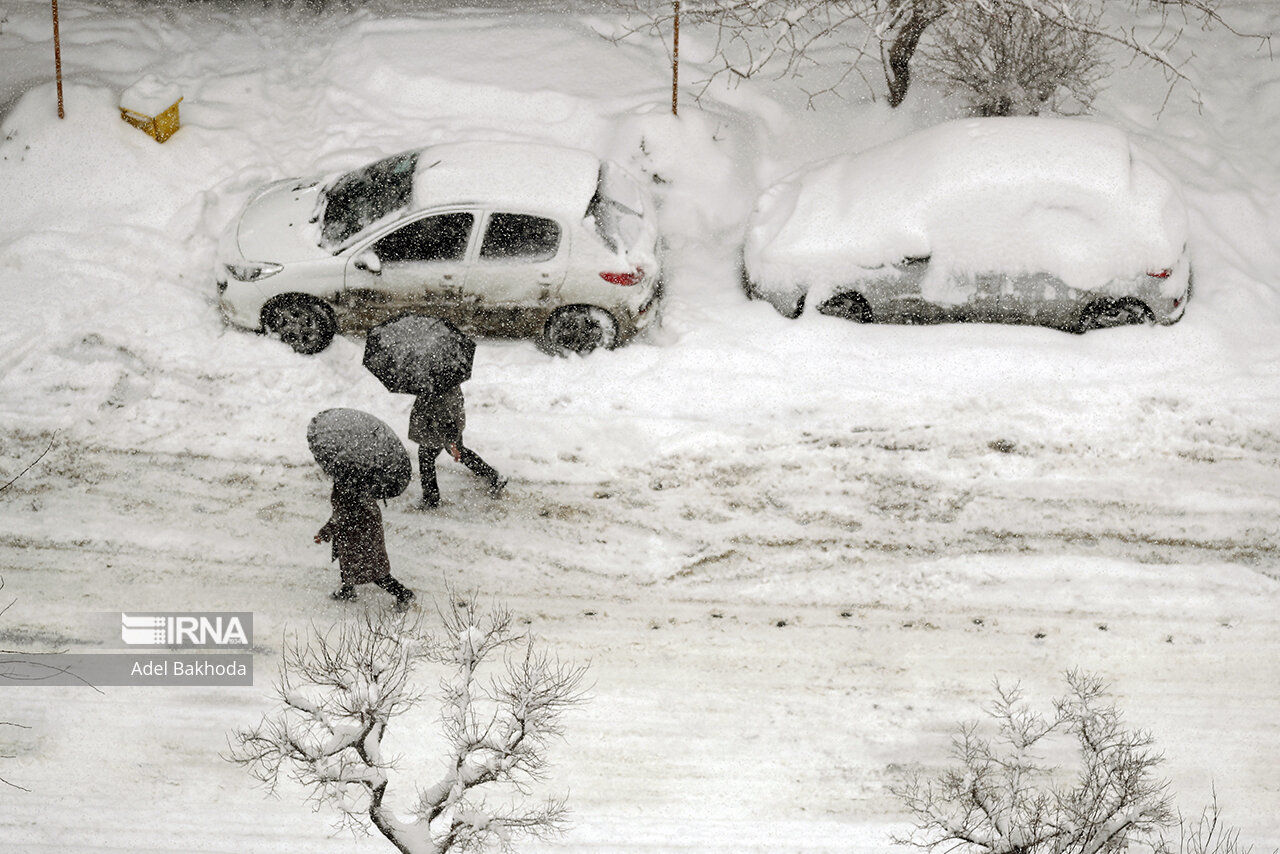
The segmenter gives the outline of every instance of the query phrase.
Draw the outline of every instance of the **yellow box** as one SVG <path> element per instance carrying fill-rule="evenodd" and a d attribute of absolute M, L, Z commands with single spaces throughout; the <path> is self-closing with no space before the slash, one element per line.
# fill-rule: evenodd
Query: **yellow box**
<path fill-rule="evenodd" d="M 180 128 L 179 111 L 179 104 L 183 98 L 180 97 L 170 106 L 155 116 L 150 116 L 122 107 L 120 108 L 122 119 L 146 133 L 160 143 L 164 142 Z"/>

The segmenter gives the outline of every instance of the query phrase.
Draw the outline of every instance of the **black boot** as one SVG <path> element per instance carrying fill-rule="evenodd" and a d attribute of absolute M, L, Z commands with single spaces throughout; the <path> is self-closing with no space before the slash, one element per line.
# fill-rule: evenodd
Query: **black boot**
<path fill-rule="evenodd" d="M 396 609 L 401 610 L 406 610 L 415 598 L 415 593 L 393 577 L 389 575 L 375 583 L 380 587 L 393 595 L 396 600 Z"/>
<path fill-rule="evenodd" d="M 420 446 L 418 452 L 420 478 L 422 489 L 421 505 L 425 508 L 436 508 L 440 502 L 440 495 L 438 487 L 435 465 L 436 458 L 442 449 L 437 448 L 431 449 Z"/>
<path fill-rule="evenodd" d="M 508 482 L 507 478 L 496 473 L 490 484 L 489 494 L 492 498 L 496 499 L 501 496 Z"/>
<path fill-rule="evenodd" d="M 331 598 L 338 601 L 355 601 L 357 598 L 357 592 L 354 586 L 349 584 L 343 584 L 340 588 L 334 591 L 330 595 Z"/>
<path fill-rule="evenodd" d="M 490 486 L 490 496 L 497 498 L 506 484 L 506 479 L 501 477 L 497 471 L 469 448 L 459 445 L 460 462 L 478 476 L 489 482 Z"/>

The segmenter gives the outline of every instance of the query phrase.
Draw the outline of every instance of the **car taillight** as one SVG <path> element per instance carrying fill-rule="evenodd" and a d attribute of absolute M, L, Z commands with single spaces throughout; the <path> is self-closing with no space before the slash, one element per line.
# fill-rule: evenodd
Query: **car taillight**
<path fill-rule="evenodd" d="M 1154 271 L 1148 271 L 1147 274 L 1149 277 L 1161 279 L 1168 278 L 1172 272 L 1172 268 L 1165 268 L 1165 269 Z"/>
<path fill-rule="evenodd" d="M 600 277 L 611 284 L 626 286 L 632 286 L 643 280 L 644 276 L 644 272 L 642 268 L 638 267 L 632 272 L 603 272 L 599 273 Z"/>

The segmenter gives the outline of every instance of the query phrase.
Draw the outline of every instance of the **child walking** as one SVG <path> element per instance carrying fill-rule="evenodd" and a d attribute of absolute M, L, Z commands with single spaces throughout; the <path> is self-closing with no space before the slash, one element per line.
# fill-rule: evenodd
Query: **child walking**
<path fill-rule="evenodd" d="M 374 583 L 393 595 L 399 608 L 407 608 L 415 597 L 414 593 L 391 575 L 388 555 L 386 551 L 382 518 L 376 500 L 357 484 L 335 481 L 331 495 L 332 515 L 314 537 L 316 543 L 332 541 L 332 558 L 339 562 L 341 586 L 330 595 L 334 600 L 351 601 L 357 598 L 356 584 Z"/>

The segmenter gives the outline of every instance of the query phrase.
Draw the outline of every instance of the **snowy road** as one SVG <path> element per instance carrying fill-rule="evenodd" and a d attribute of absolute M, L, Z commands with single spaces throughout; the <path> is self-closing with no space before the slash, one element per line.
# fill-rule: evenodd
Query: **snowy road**
<path fill-rule="evenodd" d="M 885 789 L 916 763 L 934 767 L 956 720 L 975 715 L 995 676 L 1023 679 L 1029 690 L 1047 699 L 1064 667 L 1098 669 L 1118 685 L 1130 718 L 1156 732 L 1183 801 L 1206 796 L 1211 784 L 1254 837 L 1276 837 L 1280 773 L 1256 747 L 1280 739 L 1280 674 L 1274 519 L 1280 518 L 1280 490 L 1259 491 L 1277 464 L 1271 448 L 1205 447 L 1203 454 L 1121 460 L 1101 455 L 993 450 L 978 440 L 923 429 L 806 437 L 800 450 L 739 441 L 604 480 L 520 481 L 496 504 L 455 467 L 444 470 L 445 505 L 434 514 L 415 512 L 406 494 L 387 508 L 388 540 L 398 575 L 422 592 L 439 593 L 445 582 L 499 592 L 561 656 L 592 661 L 593 700 L 570 721 L 567 743 L 556 749 L 551 787 L 569 789 L 575 816 L 567 850 L 884 850 L 884 825 L 900 815 Z M 242 459 L 152 455 L 62 446 L 15 488 L 0 534 L 6 588 L 19 602 L 0 638 L 6 645 L 88 645 L 86 614 L 122 607 L 159 610 L 180 603 L 256 613 L 258 687 L 214 690 L 58 689 L 5 693 L 10 716 L 29 725 L 9 775 L 37 793 L 66 791 L 77 807 L 45 811 L 37 823 L 6 812 L 0 834 L 24 851 L 223 851 L 350 850 L 302 805 L 265 799 L 216 755 L 228 730 L 257 718 L 283 626 L 335 619 L 341 609 L 323 598 L 335 576 L 308 538 L 325 513 L 325 486 L 310 467 Z M 1194 482 L 1194 495 L 1143 485 Z M 129 779 L 130 799 L 118 800 L 120 779 Z"/>
<path fill-rule="evenodd" d="M 671 248 L 662 325 L 630 346 L 584 359 L 552 359 L 525 342 L 481 341 L 468 393 L 468 443 L 513 479 L 502 501 L 491 502 L 459 466 L 442 465 L 443 507 L 416 513 L 416 486 L 385 509 L 395 574 L 428 597 L 451 585 L 501 597 L 562 657 L 591 661 L 592 701 L 567 720 L 566 742 L 552 750 L 548 792 L 566 792 L 574 817 L 561 851 L 883 852 L 905 816 L 887 789 L 912 768 L 938 769 L 955 723 L 977 716 L 996 676 L 1047 703 L 1069 667 L 1095 671 L 1112 681 L 1131 724 L 1153 730 L 1181 809 L 1196 814 L 1215 786 L 1227 819 L 1261 852 L 1280 847 L 1280 270 L 1280 98 L 1268 53 L 1220 32 L 1188 31 L 1204 103 L 1166 94 L 1158 75 L 1119 62 L 1097 114 L 1158 154 L 1185 185 L 1198 290 L 1177 326 L 1071 335 L 1024 327 L 864 327 L 818 316 L 791 322 L 743 296 L 736 276 L 743 224 L 760 188 L 805 161 L 890 140 L 956 112 L 926 87 L 895 112 L 862 93 L 815 111 L 800 91 L 765 80 L 709 89 L 670 119 L 667 48 L 657 39 L 610 43 L 617 17 L 531 11 L 300 13 L 64 3 L 67 119 L 58 121 L 47 73 L 51 36 L 46 3 L 15 0 L 0 18 L 0 484 L 54 442 L 51 453 L 0 497 L 0 574 L 14 603 L 0 618 L 0 649 L 96 649 L 112 638 L 120 610 L 253 610 L 258 683 L 251 689 L 3 689 L 0 736 L 0 774 L 31 791 L 0 789 L 0 851 L 33 854 L 381 851 L 383 842 L 338 836 L 289 789 L 273 801 L 220 756 L 228 732 L 265 712 L 282 631 L 338 620 L 344 609 L 326 598 L 337 577 L 311 536 L 327 514 L 327 489 L 302 440 L 312 413 L 337 404 L 368 410 L 402 431 L 410 399 L 388 395 L 360 365 L 360 341 L 342 339 L 312 359 L 220 323 L 210 273 L 216 235 L 256 186 L 277 177 L 352 167 L 393 151 L 451 138 L 529 139 L 588 148 L 654 179 Z M 147 72 L 181 84 L 183 129 L 162 147 L 118 120 L 118 92 Z M 404 755 L 393 802 L 405 806 L 432 747 L 402 734 L 434 720 L 429 705 L 386 742 Z M 1274 30 L 1272 3 L 1229 0 L 1242 32 Z M 682 80 L 697 80 L 711 34 L 688 30 Z"/>

